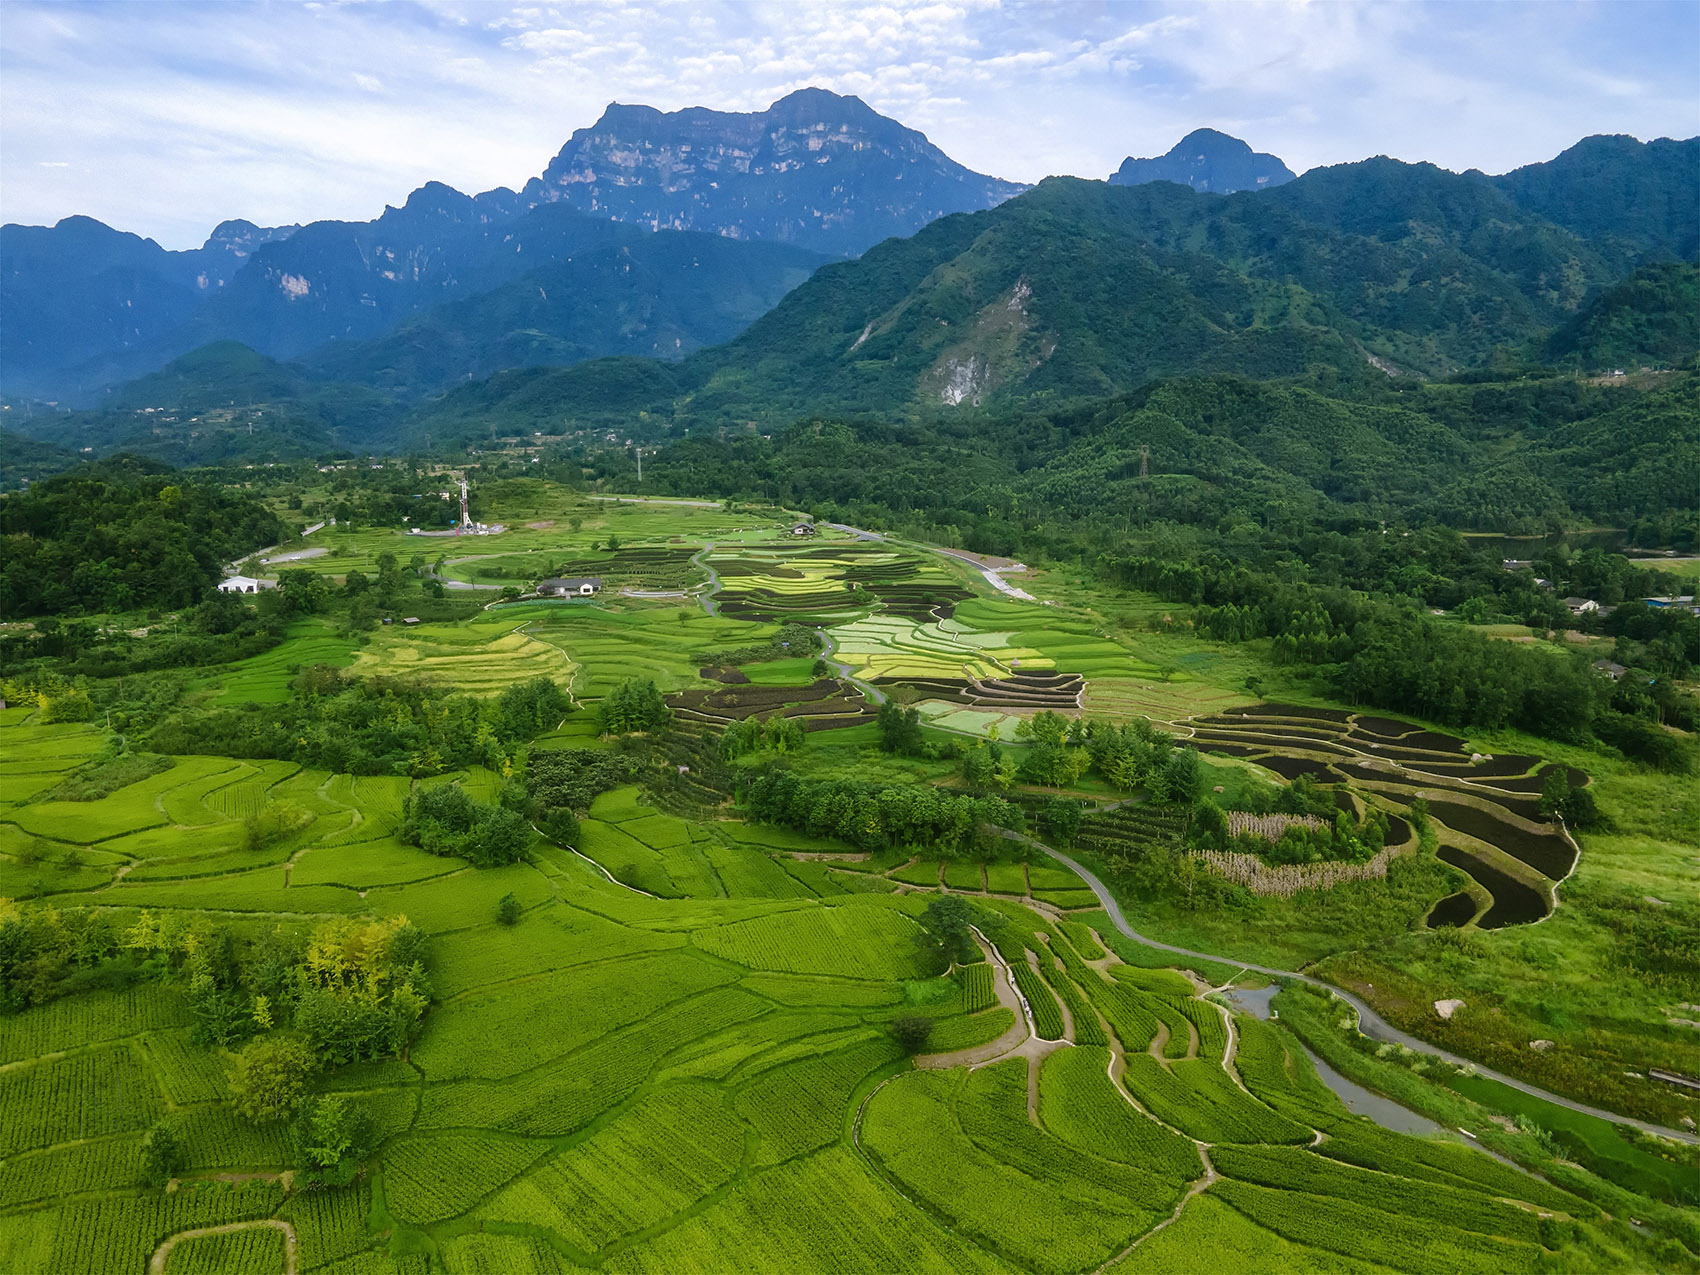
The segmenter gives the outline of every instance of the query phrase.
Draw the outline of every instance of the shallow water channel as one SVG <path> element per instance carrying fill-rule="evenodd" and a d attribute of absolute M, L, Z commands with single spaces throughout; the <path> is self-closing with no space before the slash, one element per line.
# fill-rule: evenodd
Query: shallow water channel
<path fill-rule="evenodd" d="M 1427 1135 L 1444 1132 L 1443 1126 L 1346 1078 L 1300 1042 L 1320 1078 L 1342 1101 L 1348 1109 L 1391 1131 L 1408 1134 Z M 1225 994 L 1236 1006 L 1260 1020 L 1268 1021 L 1271 1016 L 1270 1002 L 1281 988 L 1272 985 L 1266 988 L 1253 990 L 1232 988 Z"/>

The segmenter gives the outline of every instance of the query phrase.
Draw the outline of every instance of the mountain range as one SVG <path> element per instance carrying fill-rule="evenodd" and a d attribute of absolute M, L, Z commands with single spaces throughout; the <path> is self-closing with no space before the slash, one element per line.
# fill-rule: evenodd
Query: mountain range
<path fill-rule="evenodd" d="M 1700 256 L 1700 142 L 1591 137 L 1552 160 L 1496 177 L 1380 158 L 1293 174 L 1282 162 L 1214 129 L 1197 129 L 1159 159 L 1128 159 L 1107 183 L 1055 177 L 1030 190 L 965 170 L 915 132 L 851 99 L 807 89 L 754 114 L 612 106 L 523 188 L 468 196 L 431 182 L 374 220 L 267 229 L 226 221 L 201 249 L 176 253 L 82 217 L 49 228 L 7 226 L 0 238 L 0 340 L 6 393 L 95 405 L 70 430 L 86 446 L 164 439 L 201 457 L 232 447 L 236 428 L 282 431 L 291 450 L 374 446 L 542 424 L 602 426 L 648 411 L 652 427 L 691 428 L 811 412 L 923 414 L 1123 393 L 1156 376 L 1229 370 L 1264 378 L 1432 377 L 1527 358 L 1590 368 L 1691 358 L 1695 259 Z"/>
<path fill-rule="evenodd" d="M 694 109 L 664 114 L 647 107 L 613 105 L 593 127 L 577 131 L 541 175 L 518 192 L 501 188 L 470 197 L 434 181 L 369 223 L 328 221 L 270 230 L 228 221 L 198 250 L 177 253 L 79 216 L 49 228 L 8 225 L 0 233 L 0 366 L 5 392 L 89 404 L 102 391 L 210 341 L 238 340 L 271 357 L 291 360 L 327 344 L 380 337 L 421 311 L 488 292 L 599 246 L 625 249 L 635 274 L 615 305 L 602 285 L 579 297 L 573 271 L 538 281 L 545 309 L 578 311 L 564 333 L 547 316 L 488 339 L 495 356 L 551 361 L 625 352 L 672 357 L 726 338 L 725 316 L 755 317 L 822 260 L 855 255 L 881 239 L 910 234 L 943 215 L 987 208 L 1026 188 L 968 171 L 917 133 L 850 97 L 802 89 L 759 113 L 735 114 Z M 511 302 L 495 301 L 483 309 L 525 319 Z M 429 320 L 425 326 L 453 329 L 465 312 Z M 723 287 L 730 295 L 720 304 L 705 304 L 703 292 Z M 484 356 L 474 353 L 455 373 L 478 373 Z M 665 296 L 677 278 L 686 296 Z M 696 234 L 688 244 L 657 236 Z M 677 262 L 695 261 L 681 277 Z"/>

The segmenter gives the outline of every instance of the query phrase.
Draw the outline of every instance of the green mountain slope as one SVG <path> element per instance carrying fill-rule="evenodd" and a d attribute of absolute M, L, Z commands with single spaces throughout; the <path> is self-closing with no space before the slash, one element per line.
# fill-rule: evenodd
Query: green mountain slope
<path fill-rule="evenodd" d="M 668 374 L 591 365 L 523 382 L 524 408 L 495 384 L 452 395 L 423 414 L 439 427 L 460 418 L 519 423 L 535 409 L 587 427 L 641 408 L 690 427 L 825 412 L 921 413 L 1116 394 L 1157 376 L 1228 370 L 1260 378 L 1308 377 L 1356 384 L 1400 374 L 1445 375 L 1542 339 L 1623 272 L 1623 262 L 1520 208 L 1483 177 L 1381 159 L 1314 172 L 1272 191 L 1217 198 L 1167 183 L 1125 187 L 1055 178 L 993 210 L 941 219 L 908 240 L 883 242 L 856 261 L 826 267 L 731 343 L 696 355 Z"/>
<path fill-rule="evenodd" d="M 1677 366 L 1692 362 L 1700 348 L 1700 267 L 1690 264 L 1667 263 L 1643 268 L 1602 294 L 1548 339 L 1541 352 L 1545 358 L 1586 371 Z"/>

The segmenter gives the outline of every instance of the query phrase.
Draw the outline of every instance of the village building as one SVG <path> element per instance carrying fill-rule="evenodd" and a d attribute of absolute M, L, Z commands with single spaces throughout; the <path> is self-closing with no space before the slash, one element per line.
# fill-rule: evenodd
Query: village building
<path fill-rule="evenodd" d="M 794 525 L 791 529 L 791 535 L 801 537 L 811 537 L 817 534 L 817 530 L 814 525 L 806 522 L 801 522 Z"/>
<path fill-rule="evenodd" d="M 270 587 L 270 583 L 254 578 L 241 575 L 234 575 L 221 581 L 218 586 L 219 591 L 229 593 L 256 593 L 262 588 Z"/>
<path fill-rule="evenodd" d="M 574 578 L 552 578 L 541 581 L 536 588 L 537 595 L 547 597 L 590 597 L 601 591 L 602 579 L 595 577 L 576 577 Z"/>
<path fill-rule="evenodd" d="M 1564 604 L 1573 616 L 1579 616 L 1585 614 L 1597 612 L 1600 605 L 1594 600 L 1573 596 L 1564 599 Z"/>

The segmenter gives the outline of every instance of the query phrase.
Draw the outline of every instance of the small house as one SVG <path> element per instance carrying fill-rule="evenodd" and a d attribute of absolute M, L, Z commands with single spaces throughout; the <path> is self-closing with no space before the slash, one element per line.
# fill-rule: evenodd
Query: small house
<path fill-rule="evenodd" d="M 590 597 L 596 595 L 602 589 L 602 579 L 594 577 L 579 577 L 575 578 L 552 578 L 541 581 L 535 590 L 540 597 Z"/>
<path fill-rule="evenodd" d="M 805 522 L 801 522 L 794 525 L 791 530 L 792 535 L 798 537 L 811 537 L 817 535 L 817 529 L 813 524 Z"/>
<path fill-rule="evenodd" d="M 1627 672 L 1627 668 L 1619 663 L 1606 660 L 1600 660 L 1593 663 L 1592 667 L 1613 681 L 1617 681 Z"/>
<path fill-rule="evenodd" d="M 262 586 L 262 582 L 258 579 L 241 575 L 234 575 L 221 581 L 218 586 L 219 591 L 229 593 L 257 593 Z"/>
<path fill-rule="evenodd" d="M 1564 604 L 1574 617 L 1597 612 L 1600 605 L 1594 600 L 1573 596 L 1564 599 Z"/>

